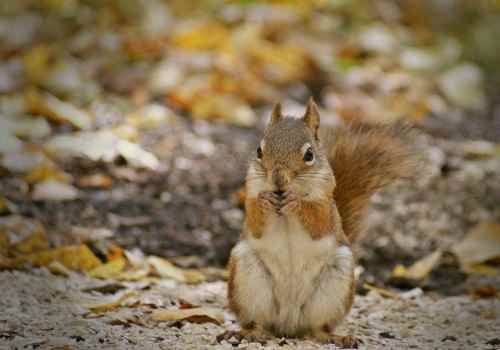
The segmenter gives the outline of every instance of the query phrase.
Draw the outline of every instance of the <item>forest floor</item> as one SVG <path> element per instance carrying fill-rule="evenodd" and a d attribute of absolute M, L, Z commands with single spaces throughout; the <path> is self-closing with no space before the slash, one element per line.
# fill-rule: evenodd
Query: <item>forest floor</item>
<path fill-rule="evenodd" d="M 300 115 L 310 95 L 319 103 L 322 123 L 410 121 L 419 131 L 416 141 L 425 169 L 416 181 L 398 183 L 375 195 L 368 217 L 366 235 L 356 248 L 358 284 L 353 310 L 337 332 L 360 337 L 364 349 L 500 349 L 500 103 L 494 77 L 498 64 L 498 3 L 441 2 L 438 10 L 412 2 L 300 1 L 191 1 L 131 0 L 127 1 L 8 1 L 0 3 L 0 349 L 336 349 L 310 340 L 275 339 L 264 345 L 233 340 L 216 343 L 215 336 L 238 325 L 226 305 L 227 258 L 239 235 L 245 212 L 237 193 L 244 184 L 247 159 L 256 149 L 272 104 L 282 100 L 285 114 Z M 440 18 L 451 18 L 459 24 L 458 30 L 433 28 Z"/>
<path fill-rule="evenodd" d="M 362 349 L 500 349 L 500 300 L 497 295 L 500 277 L 463 273 L 450 256 L 444 255 L 421 281 L 394 278 L 391 272 L 395 265 L 411 263 L 438 249 L 444 251 L 450 250 L 479 222 L 500 220 L 497 195 L 500 191 L 500 157 L 479 156 L 470 142 L 452 134 L 447 138 L 430 135 L 435 132 L 423 129 L 417 142 L 426 161 L 427 175 L 419 181 L 399 184 L 376 196 L 368 220 L 368 236 L 358 249 L 362 270 L 353 311 L 338 332 L 353 334 L 363 341 Z M 226 308 L 226 283 L 219 281 L 188 285 L 170 280 L 142 280 L 135 282 L 93 279 L 72 271 L 64 277 L 54 275 L 46 267 L 21 271 L 0 271 L 1 296 L 0 301 L 0 349 L 96 349 L 228 349 L 232 348 L 259 349 L 335 349 L 333 345 L 321 345 L 309 340 L 277 339 L 265 345 L 233 341 L 217 343 L 214 337 L 226 329 L 237 328 L 234 318 Z M 234 167 L 220 167 L 220 160 L 207 160 L 205 164 L 190 169 L 189 174 L 170 175 L 169 179 L 182 179 L 182 183 L 147 179 L 139 184 L 116 185 L 109 191 L 89 191 L 82 200 L 49 206 L 25 205 L 39 219 L 63 232 L 67 224 L 112 227 L 110 212 L 121 215 L 134 211 L 134 216 L 150 218 L 143 223 L 123 227 L 139 235 L 136 241 L 129 242 L 127 235 L 111 238 L 126 248 L 140 247 L 149 254 L 186 249 L 185 253 L 192 255 L 186 264 L 193 269 L 225 260 L 227 251 L 236 239 L 242 213 L 232 195 L 243 182 L 244 161 L 239 160 Z M 220 233 L 221 246 L 206 246 L 190 238 L 183 244 L 182 236 L 175 235 L 176 242 L 164 236 L 169 231 L 161 228 L 177 216 L 178 221 L 201 220 L 190 225 Z M 240 159 L 240 155 L 234 155 L 236 138 L 219 136 L 243 132 L 249 149 L 256 137 L 255 131 L 227 130 L 228 126 L 219 125 L 215 134 L 207 133 L 209 140 L 217 143 L 218 157 Z M 156 310 L 179 308 L 185 304 L 188 308 L 200 306 L 213 310 L 218 316 L 202 317 L 202 322 L 190 320 L 160 322 L 153 316 Z M 124 197 L 128 204 L 125 208 L 122 201 L 102 200 L 107 195 L 111 197 L 121 190 L 130 194 Z M 172 194 L 172 205 L 162 205 L 157 195 L 165 190 Z M 222 178 L 216 193 L 198 190 L 203 187 L 209 188 L 212 179 Z M 88 311 L 105 302 L 110 302 L 103 312 Z M 213 228 L 219 223 L 233 225 L 231 229 Z M 148 246 L 154 238 L 161 242 L 157 246 Z M 363 287 L 365 282 L 381 288 Z M 162 249 L 161 240 L 166 240 L 167 247 Z M 82 218 L 80 212 L 90 213 Z M 243 147 L 243 153 L 252 151 Z M 186 232 L 193 228 L 184 226 Z M 183 201 L 177 198 L 191 198 Z"/>

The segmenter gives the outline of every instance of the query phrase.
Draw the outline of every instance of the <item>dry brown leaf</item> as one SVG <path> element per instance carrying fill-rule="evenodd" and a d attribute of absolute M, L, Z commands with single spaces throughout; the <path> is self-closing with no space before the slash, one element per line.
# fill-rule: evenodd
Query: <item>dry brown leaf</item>
<path fill-rule="evenodd" d="M 106 256 L 107 260 L 107 261 L 120 260 L 125 258 L 124 249 L 119 246 L 115 244 L 111 243 L 107 248 Z"/>
<path fill-rule="evenodd" d="M 29 262 L 35 266 L 47 266 L 54 261 L 58 261 L 68 269 L 80 271 L 89 271 L 101 265 L 101 262 L 86 245 L 77 245 L 73 246 L 66 246 L 54 249 L 28 255 L 29 256 L 22 257 L 22 260 Z"/>
<path fill-rule="evenodd" d="M 7 203 L 7 201 L 4 197 L 0 195 L 0 214 L 3 214 L 8 212 L 9 211 Z"/>
<path fill-rule="evenodd" d="M 124 270 L 126 265 L 126 261 L 124 257 L 115 259 L 105 264 L 99 266 L 87 272 L 87 275 L 90 277 L 100 279 L 111 279 L 118 278 L 123 270 Z"/>
<path fill-rule="evenodd" d="M 89 188 L 108 188 L 112 186 L 113 185 L 113 181 L 109 176 L 102 174 L 92 174 L 94 175 L 89 175 L 80 177 L 78 180 L 78 184 L 80 187 Z"/>
<path fill-rule="evenodd" d="M 103 294 L 113 294 L 117 292 L 126 288 L 123 284 L 114 282 L 112 283 L 108 283 L 106 284 L 93 287 L 86 288 L 81 291 L 88 293 L 95 292 L 97 292 Z"/>
<path fill-rule="evenodd" d="M 107 312 L 120 307 L 125 300 L 138 294 L 136 291 L 127 291 L 123 293 L 116 296 L 115 295 L 110 298 L 107 298 L 109 302 L 87 305 L 86 306 L 89 310 L 95 313 L 100 313 Z"/>
<path fill-rule="evenodd" d="M 492 259 L 500 257 L 500 224 L 493 222 L 482 222 L 473 228 L 462 241 L 454 245 L 451 250 L 457 257 L 462 267 L 465 268 L 469 267 L 473 265 L 480 264 Z"/>
<path fill-rule="evenodd" d="M 390 291 L 389 290 L 373 286 L 367 283 L 364 283 L 363 286 L 366 289 L 372 291 L 374 291 L 382 296 L 394 299 L 398 299 L 402 297 L 397 293 Z"/>
<path fill-rule="evenodd" d="M 392 275 L 397 278 L 404 278 L 416 280 L 420 280 L 428 276 L 428 275 L 441 259 L 442 253 L 441 251 L 435 251 L 415 263 L 407 268 L 401 265 L 397 265 L 394 269 Z"/>
<path fill-rule="evenodd" d="M 497 297 L 498 295 L 500 298 L 500 292 L 494 286 L 490 285 L 484 285 L 477 288 L 472 292 L 472 296 L 474 299 L 493 298 Z"/>
<path fill-rule="evenodd" d="M 219 325 L 224 322 L 224 315 L 222 311 L 218 309 L 206 307 L 200 307 L 196 308 L 180 309 L 158 310 L 154 311 L 152 315 L 152 319 L 156 321 L 181 321 L 185 320 L 189 322 L 198 323 L 214 323 Z"/>

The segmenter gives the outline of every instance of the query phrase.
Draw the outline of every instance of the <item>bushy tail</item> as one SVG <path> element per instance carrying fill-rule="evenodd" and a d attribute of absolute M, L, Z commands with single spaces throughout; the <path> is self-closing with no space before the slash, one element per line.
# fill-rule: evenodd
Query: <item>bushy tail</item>
<path fill-rule="evenodd" d="M 418 163 L 416 157 L 411 128 L 405 125 L 381 126 L 372 127 L 359 125 L 338 129 L 325 128 L 322 132 L 322 142 L 328 153 L 328 158 L 336 179 L 336 188 L 334 192 L 334 196 L 342 221 L 344 232 L 351 242 L 355 242 L 361 232 L 364 215 L 372 195 L 378 190 L 398 179 L 403 178 L 408 179 L 414 177 L 418 169 Z"/>

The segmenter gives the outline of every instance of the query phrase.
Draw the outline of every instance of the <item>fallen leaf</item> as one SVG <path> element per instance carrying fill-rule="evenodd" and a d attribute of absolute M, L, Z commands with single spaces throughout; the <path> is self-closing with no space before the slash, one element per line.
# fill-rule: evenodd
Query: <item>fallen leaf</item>
<path fill-rule="evenodd" d="M 45 250 L 49 248 L 49 243 L 46 236 L 45 232 L 41 224 L 37 223 L 37 227 L 31 235 L 20 241 L 14 244 L 12 244 L 10 248 L 13 254 L 22 255 L 34 253 Z"/>
<path fill-rule="evenodd" d="M 45 158 L 42 154 L 30 152 L 22 151 L 23 152 L 9 153 L 5 153 L 1 160 L 0 165 L 11 172 L 16 173 L 24 173 L 29 172 L 36 168 L 44 163 Z"/>
<path fill-rule="evenodd" d="M 218 309 L 205 307 L 199 307 L 197 308 L 179 309 L 159 310 L 155 310 L 152 315 L 152 319 L 156 321 L 183 321 L 183 320 L 194 323 L 214 323 L 219 325 L 224 322 L 224 315 L 222 311 Z"/>
<path fill-rule="evenodd" d="M 396 266 L 393 271 L 393 277 L 400 278 L 404 278 L 416 280 L 420 280 L 424 278 L 428 275 L 441 259 L 442 253 L 441 251 L 435 251 L 415 263 L 407 268 L 401 265 Z"/>
<path fill-rule="evenodd" d="M 4 197 L 0 195 L 0 215 L 3 214 L 8 213 L 9 211 L 8 204 L 7 206 L 7 201 Z"/>
<path fill-rule="evenodd" d="M 108 130 L 102 130 L 95 132 L 80 132 L 56 136 L 49 141 L 46 145 L 47 151 L 58 157 L 84 157 L 94 161 L 101 160 L 107 162 L 114 161 L 117 157 L 122 156 L 130 165 L 143 168 L 154 170 L 159 167 L 159 162 L 155 155 L 142 149 L 139 145 L 122 139 L 118 137 Z"/>
<path fill-rule="evenodd" d="M 81 242 L 92 242 L 102 240 L 113 237 L 114 233 L 110 229 L 106 228 L 89 228 L 85 227 L 73 226 L 70 231 L 71 235 L 77 239 Z"/>
<path fill-rule="evenodd" d="M 139 281 L 147 278 L 149 275 L 151 271 L 150 267 L 148 265 L 130 270 L 125 271 L 121 273 L 117 276 L 117 279 L 121 281 Z"/>
<path fill-rule="evenodd" d="M 479 287 L 472 291 L 472 298 L 477 299 L 490 298 L 494 298 L 500 295 L 499 291 L 493 286 L 491 285 L 484 285 Z"/>
<path fill-rule="evenodd" d="M 51 263 L 47 265 L 47 269 L 52 273 L 56 275 L 67 277 L 70 277 L 71 275 L 71 271 L 69 270 L 62 264 L 58 261 L 52 261 Z"/>
<path fill-rule="evenodd" d="M 183 270 L 177 267 L 167 260 L 159 257 L 153 256 L 147 257 L 147 262 L 151 265 L 156 273 L 159 277 L 168 278 L 176 280 L 180 282 L 186 282 L 187 279 Z"/>
<path fill-rule="evenodd" d="M 31 197 L 35 200 L 64 201 L 76 200 L 79 196 L 79 192 L 76 188 L 69 184 L 64 183 L 56 180 L 51 179 L 36 184 Z"/>
<path fill-rule="evenodd" d="M 125 258 L 124 249 L 119 246 L 115 244 L 111 243 L 107 248 L 106 257 L 108 262 L 109 261 L 124 259 Z"/>
<path fill-rule="evenodd" d="M 482 109 L 486 104 L 486 100 L 483 83 L 484 79 L 482 70 L 477 66 L 471 63 L 464 63 L 448 69 L 439 79 L 439 85 L 444 94 L 450 101 L 458 106 L 465 108 Z"/>
<path fill-rule="evenodd" d="M 89 271 L 101 265 L 101 262 L 86 245 L 79 245 L 75 246 L 66 246 L 44 251 L 38 253 L 30 254 L 22 258 L 23 261 L 29 262 L 35 266 L 47 266 L 54 261 L 58 261 L 68 269 L 79 271 Z"/>
<path fill-rule="evenodd" d="M 121 306 L 124 301 L 129 298 L 137 295 L 137 291 L 127 291 L 118 295 L 114 295 L 110 298 L 106 298 L 108 301 L 104 303 L 92 304 L 86 306 L 89 310 L 95 313 L 101 313 L 110 311 L 117 308 Z"/>
<path fill-rule="evenodd" d="M 16 215 L 11 215 L 0 219 L 0 232 L 5 238 L 4 242 L 9 244 L 8 249 L 13 255 L 18 254 L 27 254 L 46 249 L 48 248 L 48 243 L 43 225 L 39 221 Z"/>
<path fill-rule="evenodd" d="M 500 224 L 493 222 L 482 222 L 473 228 L 462 241 L 452 246 L 451 250 L 457 257 L 462 267 L 470 267 L 471 265 L 480 264 L 492 259 L 500 257 Z"/>
<path fill-rule="evenodd" d="M 56 165 L 50 164 L 43 164 L 32 169 L 30 173 L 27 174 L 24 178 L 28 183 L 32 184 L 49 180 L 54 180 L 58 182 L 66 183 L 70 183 L 72 180 L 72 176 L 58 168 Z"/>
<path fill-rule="evenodd" d="M 8 252 L 10 244 L 10 241 L 9 236 L 5 230 L 0 229 L 0 256 L 6 256 Z"/>
<path fill-rule="evenodd" d="M 82 289 L 82 291 L 87 293 L 96 292 L 103 294 L 114 294 L 117 292 L 126 288 L 127 287 L 120 283 L 112 282 L 114 283 L 109 283 L 102 285 L 91 287 L 86 288 Z"/>
<path fill-rule="evenodd" d="M 472 157 L 483 158 L 492 157 L 496 156 L 500 157 L 500 145 L 486 141 L 468 141 L 463 144 L 463 149 L 466 154 Z"/>
<path fill-rule="evenodd" d="M 363 288 L 368 289 L 366 290 L 374 291 L 382 296 L 394 299 L 398 299 L 402 297 L 397 293 L 393 292 L 389 290 L 373 286 L 367 283 L 363 283 Z"/>
<path fill-rule="evenodd" d="M 99 266 L 87 272 L 87 275 L 90 277 L 100 279 L 110 279 L 117 278 L 120 274 L 125 268 L 126 264 L 126 260 L 124 258 L 120 258 L 111 261 L 105 264 Z"/>
<path fill-rule="evenodd" d="M 80 129 L 85 130 L 89 130 L 92 126 L 92 119 L 88 113 L 67 102 L 63 102 L 54 96 L 47 93 L 39 93 L 38 91 L 32 90 L 26 94 L 26 101 L 30 112 L 34 114 L 39 114 L 49 118 L 57 122 L 67 122 Z"/>
<path fill-rule="evenodd" d="M 112 186 L 113 185 L 113 181 L 109 176 L 102 174 L 92 174 L 94 175 L 89 175 L 80 177 L 78 180 L 78 184 L 80 187 L 89 188 L 87 187 L 96 188 L 108 188 Z"/>

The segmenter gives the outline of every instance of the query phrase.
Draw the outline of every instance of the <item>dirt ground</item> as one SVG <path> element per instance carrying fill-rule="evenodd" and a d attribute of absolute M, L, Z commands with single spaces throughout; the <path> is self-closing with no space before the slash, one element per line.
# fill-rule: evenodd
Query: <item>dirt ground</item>
<path fill-rule="evenodd" d="M 156 286 L 141 292 L 142 306 L 119 309 L 99 316 L 91 315 L 86 307 L 96 301 L 96 293 L 82 292 L 87 288 L 104 284 L 99 280 L 55 277 L 40 269 L 31 273 L 9 272 L 0 272 L 0 284 L 9 287 L 2 290 L 0 325 L 0 349 L 209 349 L 335 349 L 335 345 L 321 345 L 309 340 L 279 339 L 271 341 L 264 346 L 260 344 L 234 341 L 216 343 L 215 337 L 226 329 L 235 328 L 233 317 L 225 311 L 225 323 L 221 326 L 213 324 L 177 323 L 157 323 L 151 319 L 150 314 L 153 308 L 175 305 L 179 297 L 188 298 L 192 302 L 220 309 L 225 305 L 225 282 L 206 283 L 195 287 L 172 285 Z M 500 311 L 500 300 L 495 299 L 472 301 L 468 296 L 437 298 L 423 294 L 422 289 L 413 289 L 394 299 L 385 299 L 375 292 L 356 298 L 353 310 L 339 333 L 355 334 L 363 340 L 363 349 L 498 349 L 500 342 L 500 323 L 497 316 Z M 137 284 L 127 286 L 139 290 L 145 287 Z"/>
<path fill-rule="evenodd" d="M 479 221 L 499 221 L 500 159 L 475 157 L 468 150 L 469 142 L 458 137 L 435 137 L 424 129 L 418 140 L 427 168 L 426 176 L 413 183 L 401 183 L 376 196 L 369 216 L 367 236 L 358 249 L 361 273 L 354 309 L 338 332 L 357 335 L 363 342 L 362 349 L 500 349 L 500 302 L 498 298 L 475 300 L 470 295 L 475 289 L 485 285 L 500 286 L 500 278 L 464 274 L 452 263 L 443 262 L 418 286 L 390 278 L 395 263 L 408 264 L 438 248 L 445 250 L 458 241 Z M 188 286 L 169 281 L 158 284 L 125 283 L 124 287 L 139 292 L 129 300 L 129 306 L 99 315 L 89 312 L 88 306 L 104 297 L 101 293 L 85 290 L 108 282 L 90 279 L 76 273 L 68 278 L 56 277 L 43 268 L 25 272 L 1 272 L 0 325 L 0 349 L 94 349 L 98 348 L 119 349 L 334 349 L 334 345 L 321 345 L 309 340 L 277 339 L 265 345 L 235 341 L 216 343 L 215 336 L 225 330 L 237 327 L 233 316 L 224 308 L 226 285 L 221 281 Z M 194 267 L 224 263 L 230 248 L 236 240 L 243 213 L 232 196 L 242 183 L 246 153 L 251 152 L 257 138 L 256 133 L 213 124 L 181 125 L 183 140 L 190 134 L 205 138 L 216 145 L 214 153 L 187 170 L 177 168 L 164 176 L 144 176 L 143 182 L 119 184 L 108 191 L 87 191 L 82 199 L 62 205 L 25 202 L 20 205 L 23 215 L 32 215 L 60 231 L 74 224 L 113 227 L 120 233 L 113 239 L 125 247 L 140 246 L 145 252 L 163 255 L 200 255 L 202 259 L 191 259 L 187 266 Z M 179 305 L 179 299 L 224 311 L 224 324 L 152 321 L 151 312 L 158 308 Z M 117 226 L 113 218 L 117 215 L 146 217 L 143 223 Z M 390 288 L 395 292 L 388 297 L 362 287 L 364 282 Z M 194 155 L 188 147 L 181 145 L 172 162 Z M 16 187 L 13 181 L 2 183 L 4 192 Z M 84 174 L 86 164 L 67 164 L 79 167 Z M 53 240 L 65 240 L 64 236 L 54 235 Z M 237 132 L 241 137 L 226 137 Z"/>

